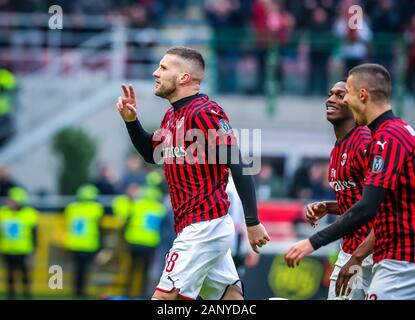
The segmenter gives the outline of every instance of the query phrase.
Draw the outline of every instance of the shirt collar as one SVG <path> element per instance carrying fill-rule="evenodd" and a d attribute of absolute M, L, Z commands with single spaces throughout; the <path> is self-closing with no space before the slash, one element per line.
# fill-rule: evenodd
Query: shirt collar
<path fill-rule="evenodd" d="M 396 116 L 394 115 L 392 110 L 389 110 L 383 113 L 375 119 L 369 124 L 368 123 L 368 128 L 373 132 L 374 132 L 378 129 L 381 124 L 388 120 L 392 119 L 396 119 Z"/>
<path fill-rule="evenodd" d="M 339 144 L 348 139 L 351 135 L 357 128 L 360 125 L 356 124 L 355 125 L 355 126 L 348 131 L 345 136 L 340 139 L 336 140 L 336 144 Z"/>
<path fill-rule="evenodd" d="M 197 94 L 186 97 L 183 98 L 173 103 L 172 104 L 173 109 L 174 107 L 174 111 L 177 111 L 182 108 L 182 107 L 187 105 L 192 101 L 197 98 L 205 96 L 204 94 L 198 93 Z"/>

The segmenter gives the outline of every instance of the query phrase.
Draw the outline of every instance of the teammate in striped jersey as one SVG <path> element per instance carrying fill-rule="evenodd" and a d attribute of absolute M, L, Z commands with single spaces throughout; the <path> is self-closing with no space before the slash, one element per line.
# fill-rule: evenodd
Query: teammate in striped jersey
<path fill-rule="evenodd" d="M 356 125 L 352 112 L 348 109 L 347 105 L 343 102 L 343 98 L 346 92 L 346 85 L 345 81 L 339 81 L 330 90 L 326 104 L 326 109 L 327 119 L 333 126 L 337 141 L 331 152 L 330 158 L 329 175 L 329 183 L 336 195 L 336 201 L 327 201 L 311 203 L 306 208 L 306 217 L 312 225 L 328 213 L 339 215 L 343 214 L 355 203 L 360 199 L 361 194 L 364 183 L 364 179 L 367 172 L 367 164 L 365 158 L 365 153 L 371 138 L 370 130 L 367 127 Z M 328 299 L 332 300 L 336 298 L 335 288 L 339 273 L 341 269 L 346 263 L 357 248 L 369 234 L 372 227 L 370 224 L 362 227 L 355 232 L 344 236 L 340 251 L 333 271 L 330 278 L 330 283 Z M 362 288 L 356 288 L 352 292 L 351 299 L 363 300 L 371 279 L 372 257 L 369 257 L 362 262 L 363 268 L 360 279 L 356 279 L 362 284 Z"/>
<path fill-rule="evenodd" d="M 168 100 L 171 104 L 162 121 L 160 128 L 152 134 L 146 132 L 138 121 L 134 87 L 122 85 L 125 97 L 120 97 L 116 107 L 124 121 L 133 144 L 146 161 L 152 163 L 163 163 L 173 208 L 177 236 L 166 258 L 166 266 L 152 299 L 195 299 L 199 296 L 205 299 L 243 299 L 243 289 L 232 259 L 230 249 L 235 229 L 231 218 L 228 214 L 229 202 L 226 192 L 229 170 L 231 170 L 235 185 L 243 205 L 249 241 L 254 252 L 271 239 L 258 219 L 255 192 L 252 176 L 244 175 L 240 152 L 227 116 L 221 107 L 206 95 L 199 93 L 201 82 L 204 76 L 204 59 L 200 53 L 190 48 L 176 47 L 167 51 L 153 75 L 156 81 L 155 94 Z"/>
<path fill-rule="evenodd" d="M 415 131 L 409 124 L 395 116 L 391 110 L 390 101 L 392 87 L 389 72 L 382 66 L 375 64 L 364 64 L 355 67 L 349 71 L 346 88 L 347 92 L 344 99 L 352 111 L 357 123 L 368 126 L 372 133 L 372 138 L 367 151 L 369 168 L 362 194 L 361 199 L 334 223 L 308 239 L 299 242 L 286 252 L 285 258 L 288 264 L 292 265 L 319 248 L 357 229 L 373 219 L 373 227 L 375 238 L 373 258 L 374 262 L 372 282 L 368 290 L 367 299 L 394 299 L 415 300 Z"/>

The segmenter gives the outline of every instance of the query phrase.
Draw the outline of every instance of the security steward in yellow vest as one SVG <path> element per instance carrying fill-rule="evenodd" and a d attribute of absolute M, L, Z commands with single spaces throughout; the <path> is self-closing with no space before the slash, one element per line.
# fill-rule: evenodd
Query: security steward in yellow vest
<path fill-rule="evenodd" d="M 157 172 L 152 172 L 147 177 L 147 186 L 140 189 L 140 198 L 133 202 L 131 209 L 124 228 L 124 238 L 130 250 L 131 260 L 130 278 L 127 283 L 126 294 L 132 296 L 133 275 L 140 264 L 142 268 L 142 279 L 138 297 L 143 298 L 147 289 L 148 279 L 148 273 L 150 265 L 155 255 L 156 250 L 160 243 L 161 239 L 161 226 L 166 214 L 166 209 L 164 205 L 161 201 L 163 195 L 158 186 L 161 182 L 161 177 Z"/>
<path fill-rule="evenodd" d="M 38 218 L 38 212 L 31 207 L 27 206 L 28 196 L 24 189 L 17 187 L 13 187 L 8 192 L 8 198 L 5 206 L 0 208 L 0 251 L 4 257 L 7 270 L 7 291 L 9 299 L 15 299 L 15 289 L 14 285 L 15 281 L 15 271 L 21 271 L 23 287 L 23 294 L 25 299 L 30 299 L 30 285 L 29 268 L 27 262 L 29 255 L 33 253 L 36 246 L 36 234 Z"/>
<path fill-rule="evenodd" d="M 118 228 L 124 227 L 127 219 L 130 215 L 134 203 L 137 199 L 139 194 L 139 185 L 134 183 L 130 183 L 125 189 L 124 194 L 115 197 L 112 203 L 112 212 L 116 222 Z"/>
<path fill-rule="evenodd" d="M 104 212 L 104 207 L 96 201 L 98 195 L 98 191 L 96 187 L 92 185 L 83 185 L 77 191 L 77 195 L 78 201 L 69 204 L 66 208 L 64 213 L 66 230 L 65 239 L 65 247 L 72 253 L 75 267 L 74 274 L 74 283 L 75 295 L 80 298 L 85 297 L 84 289 L 87 272 L 101 246 L 101 237 L 102 233 L 100 229 L 101 222 Z"/>

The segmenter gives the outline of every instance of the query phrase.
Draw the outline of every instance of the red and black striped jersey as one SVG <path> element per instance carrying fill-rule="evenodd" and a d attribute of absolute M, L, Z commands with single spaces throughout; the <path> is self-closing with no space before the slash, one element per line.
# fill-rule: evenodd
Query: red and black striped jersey
<path fill-rule="evenodd" d="M 367 173 L 368 167 L 366 152 L 368 145 L 371 140 L 371 132 L 367 127 L 361 126 L 356 126 L 342 139 L 337 141 L 331 152 L 329 171 L 329 184 L 335 192 L 336 198 L 339 208 L 341 214 L 343 214 L 359 200 L 361 196 L 365 177 Z M 362 227 L 352 234 L 343 237 L 342 250 L 351 255 L 369 233 L 372 227 L 371 223 Z"/>
<path fill-rule="evenodd" d="M 180 233 L 185 227 L 193 223 L 215 219 L 228 214 L 229 202 L 226 191 L 229 170 L 226 164 L 218 164 L 216 153 L 217 146 L 236 144 L 236 140 L 229 124 L 227 116 L 221 107 L 209 99 L 208 95 L 199 94 L 179 100 L 167 110 L 159 129 L 155 131 L 152 138 L 155 158 L 162 159 L 174 213 L 175 227 L 176 233 Z"/>
<path fill-rule="evenodd" d="M 392 111 L 388 111 L 373 121 L 369 126 L 372 131 L 372 139 L 368 149 L 369 169 L 365 185 L 379 187 L 386 189 L 386 196 L 374 220 L 375 244 L 374 259 L 375 263 L 385 259 L 391 259 L 415 263 L 415 131 L 409 124 L 393 115 Z"/>

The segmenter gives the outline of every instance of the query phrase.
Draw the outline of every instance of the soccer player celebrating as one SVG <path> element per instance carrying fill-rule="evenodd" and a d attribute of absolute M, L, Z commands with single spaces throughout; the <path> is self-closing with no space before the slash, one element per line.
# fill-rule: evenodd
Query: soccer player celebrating
<path fill-rule="evenodd" d="M 305 240 L 300 241 L 288 250 L 284 256 L 289 267 L 298 264 L 301 259 L 319 248 L 357 230 L 359 228 L 373 219 L 373 227 L 375 238 L 373 258 L 374 262 L 372 281 L 368 290 L 367 299 L 394 299 L 411 300 L 415 299 L 415 203 L 414 199 L 415 189 L 415 130 L 404 121 L 396 117 L 393 113 L 390 105 L 391 89 L 391 80 L 389 72 L 382 66 L 375 64 L 362 64 L 351 69 L 347 79 L 345 101 L 351 109 L 358 124 L 367 125 L 372 132 L 372 139 L 367 150 L 369 168 L 360 200 L 355 204 L 333 224 Z"/>
<path fill-rule="evenodd" d="M 167 111 L 158 130 L 152 134 L 146 133 L 137 118 L 137 109 L 134 89 L 131 85 L 122 87 L 125 96 L 118 99 L 117 108 L 122 118 L 126 123 L 127 129 L 134 146 L 147 162 L 154 163 L 163 162 L 175 217 L 175 230 L 178 235 L 166 257 L 166 265 L 157 288 L 153 295 L 153 299 L 196 299 L 199 295 L 204 299 L 243 299 L 242 286 L 231 256 L 230 248 L 234 232 L 233 220 L 227 213 L 230 204 L 226 194 L 226 187 L 230 170 L 243 205 L 249 241 L 253 250 L 259 254 L 258 248 L 266 244 L 270 239 L 262 224 L 258 221 L 255 191 L 251 176 L 243 174 L 243 166 L 240 153 L 226 115 L 222 108 L 209 99 L 207 95 L 199 93 L 201 82 L 204 76 L 204 59 L 198 51 L 183 47 L 175 47 L 167 51 L 153 75 L 156 81 L 155 90 L 156 95 L 169 101 L 171 106 Z"/>
<path fill-rule="evenodd" d="M 370 130 L 366 127 L 356 125 L 352 113 L 343 101 L 344 96 L 346 92 L 346 85 L 345 81 L 339 81 L 330 89 L 326 105 L 326 109 L 327 119 L 333 126 L 337 140 L 330 156 L 329 183 L 335 192 L 336 196 L 336 201 L 331 201 L 315 202 L 306 206 L 306 216 L 311 225 L 315 226 L 316 222 L 328 213 L 339 215 L 343 214 L 354 204 L 359 200 L 362 190 L 367 169 L 365 158 L 365 153 L 371 138 Z M 344 236 L 340 252 L 333 271 L 330 278 L 330 284 L 328 298 L 331 300 L 336 298 L 335 288 L 339 273 L 341 269 L 346 263 L 357 248 L 369 234 L 371 229 L 371 225 L 365 225 L 355 232 Z M 356 288 L 352 293 L 352 299 L 358 299 L 363 300 L 371 279 L 372 259 L 373 258 L 369 257 L 362 262 L 363 268 L 360 281 L 363 285 L 362 289 Z"/>

